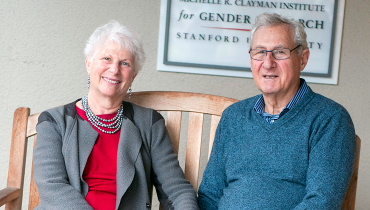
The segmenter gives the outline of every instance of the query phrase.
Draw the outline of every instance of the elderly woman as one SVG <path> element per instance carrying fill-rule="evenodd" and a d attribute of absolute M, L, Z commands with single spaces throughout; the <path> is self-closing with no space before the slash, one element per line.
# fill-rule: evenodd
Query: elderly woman
<path fill-rule="evenodd" d="M 190 183 L 185 179 L 173 149 L 161 115 L 154 110 L 145 108 L 123 101 L 124 97 L 141 68 L 145 58 L 140 38 L 134 32 L 114 20 L 96 29 L 87 42 L 85 50 L 89 89 L 88 94 L 82 98 L 64 106 L 51 109 L 44 112 L 40 115 L 37 127 L 38 138 L 34 154 L 34 165 L 35 179 L 41 200 L 37 209 L 119 209 L 138 210 L 151 208 L 152 186 L 156 187 L 159 200 L 165 209 L 198 209 L 196 202 L 196 195 Z"/>

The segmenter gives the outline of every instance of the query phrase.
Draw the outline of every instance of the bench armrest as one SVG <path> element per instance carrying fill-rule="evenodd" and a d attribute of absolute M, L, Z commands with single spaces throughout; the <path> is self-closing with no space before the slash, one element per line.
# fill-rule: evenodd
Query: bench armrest
<path fill-rule="evenodd" d="M 20 195 L 20 189 L 18 188 L 8 187 L 6 188 L 1 190 L 0 193 L 0 206 L 2 206 L 7 203 L 19 197 Z"/>

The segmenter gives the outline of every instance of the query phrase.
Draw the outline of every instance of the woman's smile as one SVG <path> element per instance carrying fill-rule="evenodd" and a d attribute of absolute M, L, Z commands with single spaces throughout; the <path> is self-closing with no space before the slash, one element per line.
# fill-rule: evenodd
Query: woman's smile
<path fill-rule="evenodd" d="M 117 84 L 122 83 L 118 80 L 112 79 L 107 77 L 103 77 L 102 75 L 103 80 L 111 84 Z"/>

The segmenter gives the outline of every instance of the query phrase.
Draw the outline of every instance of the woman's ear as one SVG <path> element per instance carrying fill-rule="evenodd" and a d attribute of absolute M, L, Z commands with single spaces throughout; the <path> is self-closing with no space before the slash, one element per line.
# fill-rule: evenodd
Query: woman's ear
<path fill-rule="evenodd" d="M 132 84 L 137 75 L 137 73 L 135 73 L 132 77 L 131 84 Z"/>
<path fill-rule="evenodd" d="M 92 63 L 92 59 L 91 59 L 87 57 L 85 62 L 86 66 L 86 69 L 89 75 L 90 75 L 91 67 Z"/>

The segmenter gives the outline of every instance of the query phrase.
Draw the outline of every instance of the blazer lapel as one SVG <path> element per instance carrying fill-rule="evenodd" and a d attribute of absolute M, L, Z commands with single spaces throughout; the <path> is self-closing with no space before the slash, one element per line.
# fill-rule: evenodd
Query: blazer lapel
<path fill-rule="evenodd" d="M 78 118 L 77 121 L 78 131 L 79 151 L 80 171 L 80 176 L 81 178 L 89 156 L 92 150 L 99 135 L 92 127 L 89 122 L 85 121 L 82 119 Z M 87 194 L 87 190 L 86 188 L 86 192 Z"/>
<path fill-rule="evenodd" d="M 118 149 L 117 156 L 117 193 L 116 206 L 118 206 L 121 199 L 124 194 L 132 182 L 135 174 L 135 165 L 142 143 L 141 135 L 139 129 L 135 126 L 133 122 L 127 118 L 123 119 Z"/>

